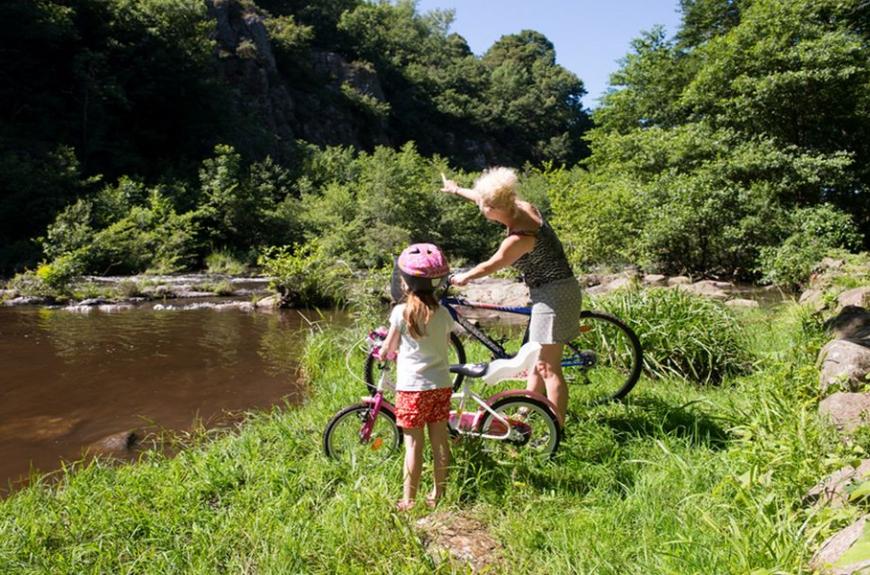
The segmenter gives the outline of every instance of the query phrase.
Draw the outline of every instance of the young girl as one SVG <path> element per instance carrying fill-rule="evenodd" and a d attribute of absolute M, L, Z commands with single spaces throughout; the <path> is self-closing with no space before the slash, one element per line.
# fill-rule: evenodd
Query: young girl
<path fill-rule="evenodd" d="M 397 424 L 403 429 L 405 449 L 404 480 L 403 498 L 397 504 L 398 510 L 405 511 L 413 507 L 421 475 L 425 426 L 428 430 L 434 462 L 434 486 L 426 502 L 432 508 L 444 494 L 450 455 L 447 424 L 452 391 L 448 357 L 448 339 L 454 323 L 448 311 L 438 304 L 433 291 L 445 280 L 450 268 L 440 250 L 432 244 L 414 244 L 404 250 L 397 261 L 405 295 L 405 302 L 396 306 L 391 313 L 389 330 L 381 350 L 381 359 L 386 358 L 398 348 L 396 392 Z"/>

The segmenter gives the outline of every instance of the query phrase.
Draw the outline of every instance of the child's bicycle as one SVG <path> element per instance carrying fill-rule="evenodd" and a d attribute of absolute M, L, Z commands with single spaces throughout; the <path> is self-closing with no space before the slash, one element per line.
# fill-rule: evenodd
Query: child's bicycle
<path fill-rule="evenodd" d="M 452 365 L 450 371 L 465 378 L 461 389 L 453 394 L 454 409 L 450 413 L 448 428 L 453 437 L 471 437 L 485 440 L 483 447 L 497 461 L 517 461 L 524 458 L 544 460 L 552 457 L 558 447 L 562 433 L 554 406 L 545 396 L 526 390 L 508 390 L 484 399 L 470 389 L 469 380 L 479 378 L 488 384 L 520 377 L 537 362 L 540 345 L 536 343 L 526 343 L 513 358 L 496 360 L 490 363 Z M 387 361 L 376 360 L 379 374 L 374 395 L 363 397 L 360 403 L 342 409 L 331 418 L 323 434 L 323 449 L 328 457 L 356 463 L 388 457 L 399 449 L 402 437 L 401 430 L 396 423 L 395 406 L 384 397 L 384 392 L 394 389 Z M 377 357 L 377 349 L 373 349 L 369 357 Z"/>

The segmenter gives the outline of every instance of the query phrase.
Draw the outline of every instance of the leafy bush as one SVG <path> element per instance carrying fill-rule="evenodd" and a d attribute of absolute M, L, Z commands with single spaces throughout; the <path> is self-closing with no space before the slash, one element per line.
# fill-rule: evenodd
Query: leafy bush
<path fill-rule="evenodd" d="M 862 238 L 850 215 L 828 204 L 799 209 L 791 214 L 791 226 L 794 231 L 781 245 L 767 246 L 761 249 L 759 265 L 764 281 L 793 288 L 798 288 L 806 284 L 816 264 L 830 251 L 837 248 L 856 249 L 860 244 Z"/>
<path fill-rule="evenodd" d="M 247 272 L 247 266 L 228 250 L 221 250 L 210 253 L 205 259 L 206 268 L 209 273 L 218 274 L 237 275 L 241 275 Z"/>
<path fill-rule="evenodd" d="M 81 262 L 72 254 L 63 254 L 50 263 L 41 264 L 36 271 L 36 277 L 53 290 L 63 292 L 67 290 L 76 277 L 80 275 L 82 267 Z"/>
<path fill-rule="evenodd" d="M 645 290 L 621 290 L 595 300 L 592 307 L 612 313 L 627 322 L 639 337 L 642 345 L 646 372 L 655 377 L 675 376 L 702 383 L 718 383 L 726 376 L 746 372 L 750 366 L 749 343 L 743 330 L 732 313 L 723 305 L 708 298 L 677 289 L 654 288 Z"/>
<path fill-rule="evenodd" d="M 278 292 L 282 300 L 282 305 L 291 306 L 313 306 L 333 303 L 342 299 L 342 280 L 349 276 L 348 268 L 340 263 L 329 263 L 324 259 L 315 242 L 301 246 L 297 245 L 292 248 L 288 246 L 267 248 L 258 259 L 258 264 L 262 267 L 265 274 L 272 277 L 270 288 Z"/>

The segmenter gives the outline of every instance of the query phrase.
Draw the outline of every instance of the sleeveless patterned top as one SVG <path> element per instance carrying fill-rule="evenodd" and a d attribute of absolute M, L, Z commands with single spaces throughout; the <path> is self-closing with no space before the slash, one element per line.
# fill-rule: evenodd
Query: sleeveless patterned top
<path fill-rule="evenodd" d="M 555 232 L 538 212 L 542 223 L 538 231 L 518 231 L 508 230 L 508 235 L 532 236 L 536 238 L 533 249 L 514 262 L 513 266 L 520 271 L 526 284 L 531 288 L 536 288 L 554 281 L 573 277 L 573 271 L 569 264 L 562 245 Z"/>

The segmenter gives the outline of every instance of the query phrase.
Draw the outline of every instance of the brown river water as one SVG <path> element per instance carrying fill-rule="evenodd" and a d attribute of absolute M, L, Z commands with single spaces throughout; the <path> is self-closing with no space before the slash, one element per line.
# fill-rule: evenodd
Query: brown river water
<path fill-rule="evenodd" d="M 108 436 L 133 430 L 190 430 L 197 420 L 216 426 L 231 419 L 227 412 L 266 408 L 278 404 L 299 402 L 304 392 L 296 373 L 298 356 L 310 321 L 327 321 L 316 312 L 290 311 L 272 314 L 210 309 L 156 311 L 149 305 L 121 311 L 81 313 L 37 307 L 0 308 L 0 496 L 8 493 L 34 470 L 45 472 L 59 469 L 62 460 L 78 460 L 88 447 Z"/>

